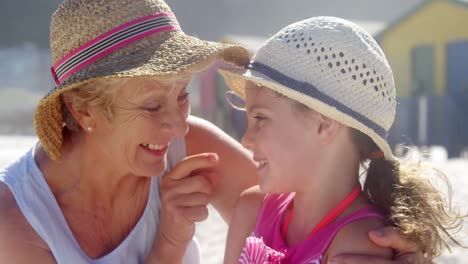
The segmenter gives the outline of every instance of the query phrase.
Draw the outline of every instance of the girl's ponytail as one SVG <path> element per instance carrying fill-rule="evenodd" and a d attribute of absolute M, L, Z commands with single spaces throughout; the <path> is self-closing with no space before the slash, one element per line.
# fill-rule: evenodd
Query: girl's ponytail
<path fill-rule="evenodd" d="M 388 220 L 391 215 L 391 210 L 395 203 L 394 199 L 394 195 L 396 191 L 396 187 L 400 185 L 400 181 L 398 173 L 398 163 L 386 160 L 383 158 L 371 159 L 367 171 L 367 176 L 364 185 L 364 191 L 368 196 L 370 202 L 378 206 L 387 218 Z"/>
<path fill-rule="evenodd" d="M 425 176 L 434 175 L 442 178 L 450 190 L 450 185 L 445 175 L 439 170 L 428 165 L 416 164 L 404 165 L 397 161 L 388 161 L 381 155 L 372 155 L 380 151 L 375 143 L 366 135 L 354 129 L 353 138 L 358 148 L 362 164 L 370 159 L 363 191 L 368 195 L 369 201 L 380 209 L 385 216 L 389 220 L 389 224 L 397 227 L 420 247 L 421 251 L 430 259 L 439 255 L 444 247 L 450 250 L 449 241 L 463 247 L 452 235 L 460 230 L 464 222 L 464 216 L 451 212 L 451 192 L 445 200 L 442 195 L 428 180 Z"/>

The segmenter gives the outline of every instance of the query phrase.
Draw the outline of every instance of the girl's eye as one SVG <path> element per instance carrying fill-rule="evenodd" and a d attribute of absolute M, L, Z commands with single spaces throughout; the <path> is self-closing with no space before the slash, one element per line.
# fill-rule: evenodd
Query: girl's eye
<path fill-rule="evenodd" d="M 189 94 L 189 92 L 184 92 L 183 94 L 178 96 L 178 101 L 181 103 L 185 103 L 187 101 Z"/>
<path fill-rule="evenodd" d="M 266 119 L 264 116 L 256 114 L 256 115 L 253 116 L 254 119 L 258 121 L 262 121 L 262 120 Z"/>

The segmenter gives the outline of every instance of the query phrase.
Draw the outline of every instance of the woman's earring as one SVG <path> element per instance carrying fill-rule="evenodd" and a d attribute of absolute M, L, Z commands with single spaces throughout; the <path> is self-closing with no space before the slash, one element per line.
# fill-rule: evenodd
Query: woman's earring
<path fill-rule="evenodd" d="M 87 126 L 87 128 L 86 128 L 89 133 L 91 133 L 93 130 L 92 126 Z"/>

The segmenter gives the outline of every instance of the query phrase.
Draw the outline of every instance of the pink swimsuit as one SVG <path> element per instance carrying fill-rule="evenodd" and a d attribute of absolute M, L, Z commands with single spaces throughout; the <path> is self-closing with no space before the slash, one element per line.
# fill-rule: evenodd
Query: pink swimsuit
<path fill-rule="evenodd" d="M 372 206 L 367 206 L 329 224 L 312 236 L 301 242 L 291 247 L 288 247 L 281 233 L 282 223 L 285 215 L 294 197 L 294 193 L 288 194 L 269 194 L 265 198 L 259 213 L 254 233 L 247 240 L 239 259 L 239 263 L 246 264 L 267 264 L 282 263 L 280 264 L 292 263 L 296 264 L 307 263 L 320 264 L 323 256 L 339 230 L 347 224 L 360 219 L 372 217 L 383 219 L 385 218 Z"/>

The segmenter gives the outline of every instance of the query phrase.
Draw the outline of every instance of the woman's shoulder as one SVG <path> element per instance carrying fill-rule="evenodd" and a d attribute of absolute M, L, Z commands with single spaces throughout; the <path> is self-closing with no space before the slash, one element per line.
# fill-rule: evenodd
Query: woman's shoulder
<path fill-rule="evenodd" d="M 27 222 L 20 209 L 11 191 L 8 186 L 4 183 L 0 181 L 0 231 L 0 238 L 4 237 L 6 233 L 20 231 L 25 231 Z"/>
<path fill-rule="evenodd" d="M 32 263 L 53 263 L 54 259 L 47 245 L 34 230 L 22 213 L 12 193 L 7 185 L 1 182 L 0 183 L 0 248 L 2 249 L 0 252 L 0 262 L 19 263 Z"/>
<path fill-rule="evenodd" d="M 30 148 L 30 149 L 22 153 L 21 155 L 14 159 L 6 163 L 5 164 L 4 162 L 0 168 L 0 178 L 10 174 L 20 173 L 26 170 L 28 166 L 27 166 L 30 159 L 34 159 L 32 154 L 34 150 L 34 148 Z"/>

